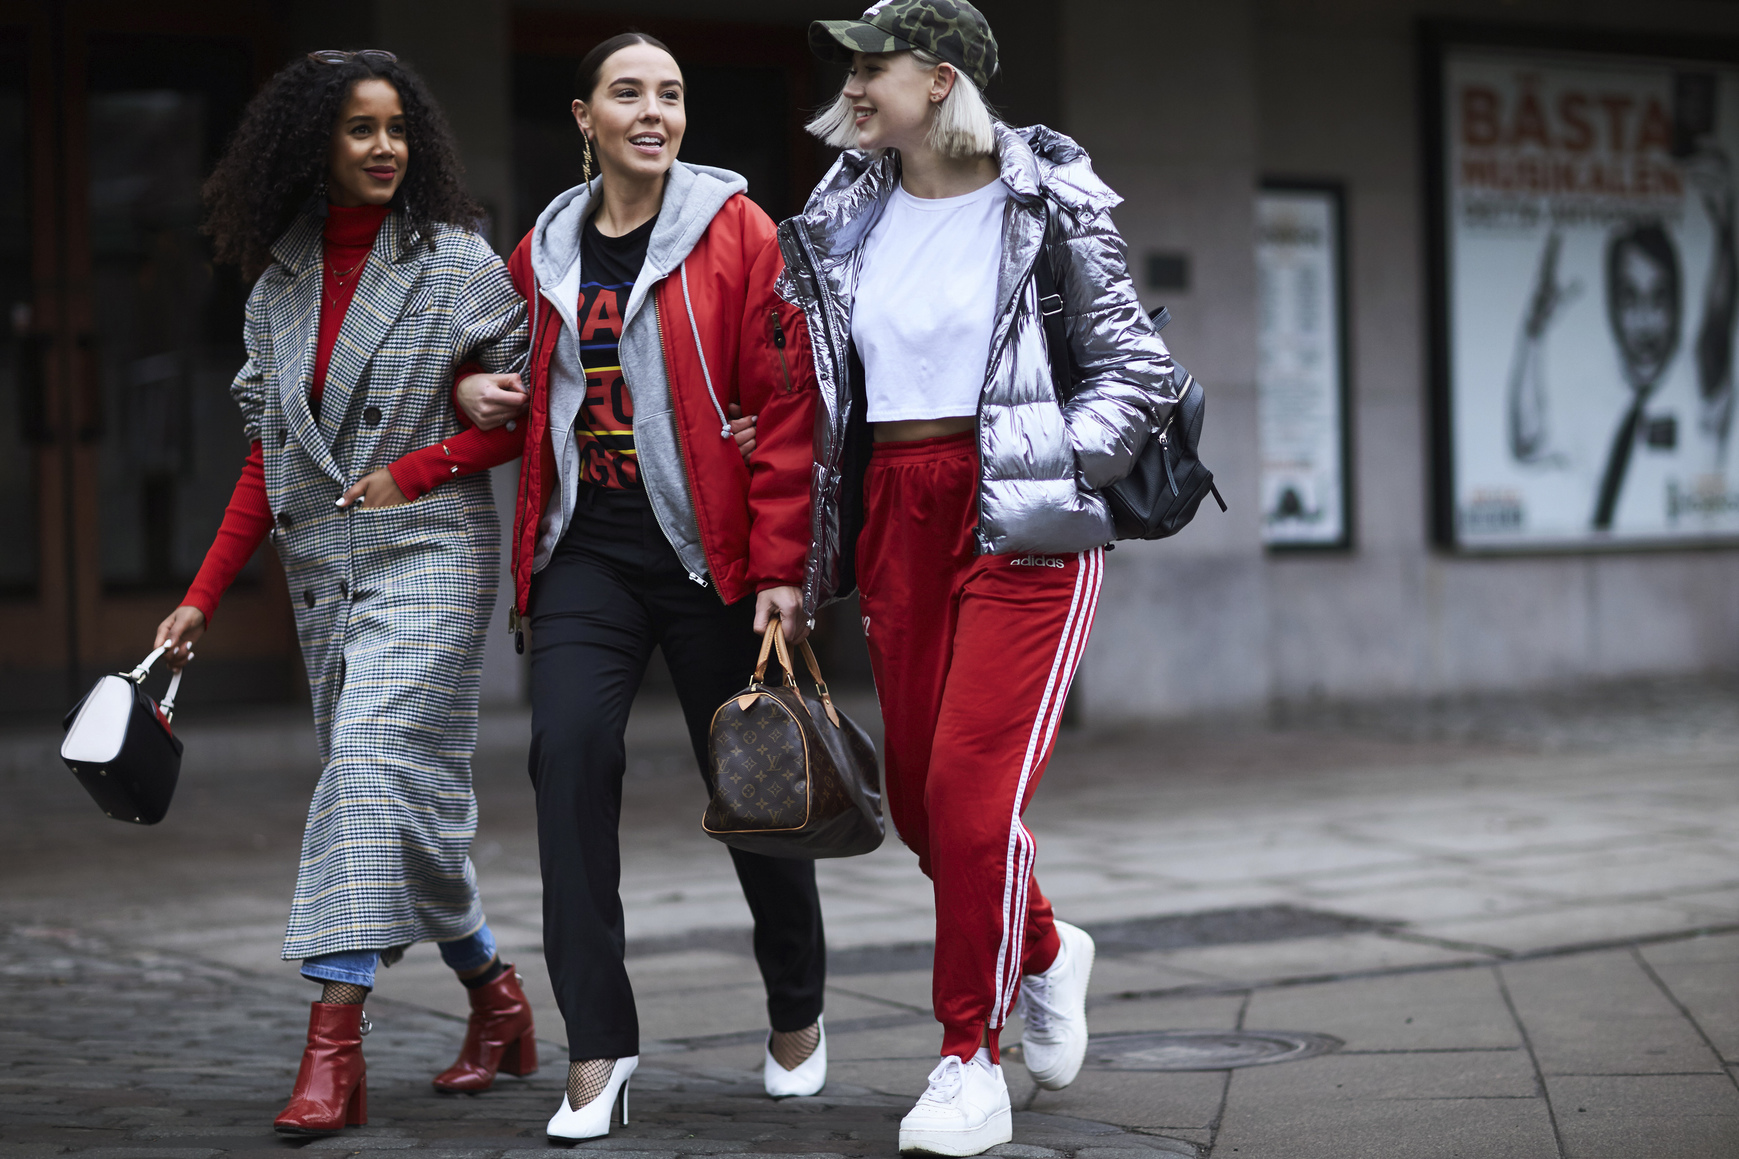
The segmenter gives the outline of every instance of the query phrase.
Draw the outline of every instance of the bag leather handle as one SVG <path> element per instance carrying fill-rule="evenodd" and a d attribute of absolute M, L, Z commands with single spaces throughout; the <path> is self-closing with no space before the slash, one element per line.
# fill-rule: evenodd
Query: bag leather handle
<path fill-rule="evenodd" d="M 781 667 L 784 673 L 784 681 L 788 687 L 795 689 L 797 686 L 795 669 L 779 616 L 772 616 L 766 632 L 772 636 L 775 650 Z"/>
<path fill-rule="evenodd" d="M 764 632 L 751 684 L 758 686 L 764 684 L 766 667 L 773 644 L 773 635 L 778 625 L 776 618 Z"/>
<path fill-rule="evenodd" d="M 819 694 L 830 721 L 836 728 L 840 726 L 840 720 L 832 702 L 828 688 L 823 678 L 816 658 L 806 637 L 799 643 L 799 647 Z"/>
<path fill-rule="evenodd" d="M 155 649 L 129 673 L 122 675 L 136 684 L 142 684 L 154 664 L 172 645 L 165 644 Z M 166 719 L 172 722 L 175 700 L 185 669 L 173 673 L 165 694 L 159 703 Z"/>
<path fill-rule="evenodd" d="M 128 679 L 132 680 L 135 684 L 142 683 L 157 660 L 172 646 L 165 643 L 155 649 L 129 673 L 125 674 Z"/>
<path fill-rule="evenodd" d="M 795 668 L 779 617 L 775 613 L 764 632 L 753 681 L 756 686 L 764 685 L 767 662 L 770 654 L 775 654 L 784 673 L 784 682 L 794 690 L 797 686 Z M 798 646 L 830 721 L 836 728 L 841 727 L 840 719 L 812 648 L 805 638 Z"/>
<path fill-rule="evenodd" d="M 764 685 L 766 668 L 770 652 L 776 651 L 779 663 L 784 672 L 784 681 L 788 686 L 796 687 L 795 673 L 778 617 L 774 614 L 764 632 L 753 678 L 753 685 Z"/>

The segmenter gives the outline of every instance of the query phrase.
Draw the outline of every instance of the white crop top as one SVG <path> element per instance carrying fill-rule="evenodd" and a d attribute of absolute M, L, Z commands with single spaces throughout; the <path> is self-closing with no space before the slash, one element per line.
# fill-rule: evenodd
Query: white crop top
<path fill-rule="evenodd" d="M 864 241 L 850 331 L 865 370 L 868 422 L 975 416 L 986 372 L 994 318 L 1007 188 L 999 179 L 970 194 L 940 199 L 920 199 L 897 186 L 879 221 Z"/>

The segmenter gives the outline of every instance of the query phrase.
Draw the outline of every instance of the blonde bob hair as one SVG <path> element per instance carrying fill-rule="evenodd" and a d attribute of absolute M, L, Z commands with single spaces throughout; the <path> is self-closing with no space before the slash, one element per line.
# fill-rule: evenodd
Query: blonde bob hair
<path fill-rule="evenodd" d="M 935 108 L 927 138 L 929 146 L 944 156 L 960 158 L 990 155 L 996 153 L 995 118 L 976 85 L 960 70 L 955 68 L 955 81 L 949 93 Z M 830 146 L 852 150 L 858 146 L 852 104 L 842 91 L 834 102 L 815 116 L 804 128 Z M 941 58 L 921 49 L 912 49 L 909 54 L 924 68 L 933 68 L 943 63 Z"/>

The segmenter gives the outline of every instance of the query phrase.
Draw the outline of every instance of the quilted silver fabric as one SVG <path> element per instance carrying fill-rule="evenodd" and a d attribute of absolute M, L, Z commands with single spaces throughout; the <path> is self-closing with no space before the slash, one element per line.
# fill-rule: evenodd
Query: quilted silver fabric
<path fill-rule="evenodd" d="M 1067 553 L 1097 547 L 1115 539 L 1111 516 L 1098 490 L 1127 475 L 1151 433 L 1162 428 L 1185 380 L 1141 306 L 1128 272 L 1125 245 L 1108 214 L 1122 200 L 1094 174 L 1088 154 L 1070 138 L 1043 126 L 1015 129 L 997 125 L 1000 176 L 1012 192 L 1006 212 L 993 333 L 978 414 L 977 434 L 981 463 L 976 540 L 980 553 Z M 842 524 L 840 516 L 846 434 L 854 403 L 849 378 L 851 317 L 860 243 L 873 228 L 899 178 L 898 156 L 846 151 L 815 190 L 802 214 L 781 224 L 779 234 L 786 265 L 778 290 L 807 314 L 821 392 L 813 482 L 813 544 L 803 593 L 810 612 L 839 593 Z M 1032 272 L 1042 252 L 1052 261 L 1079 380 L 1066 407 L 1056 397 Z"/>
<path fill-rule="evenodd" d="M 475 742 L 483 638 L 496 590 L 500 533 L 486 474 L 455 478 L 407 505 L 376 510 L 334 506 L 344 487 L 404 454 L 459 432 L 451 399 L 453 369 L 470 360 L 493 372 L 523 371 L 527 345 L 525 309 L 500 259 L 477 234 L 442 226 L 427 240 L 406 236 L 402 214 L 388 216 L 362 271 L 331 358 L 318 423 L 307 405 L 322 291 L 321 219 L 305 215 L 274 247 L 275 259 L 250 294 L 245 331 L 249 358 L 231 387 L 249 437 L 261 439 L 275 547 L 286 571 L 312 696 L 322 770 L 309 811 L 292 911 L 282 952 L 284 959 L 460 938 L 484 922 L 468 851 L 477 821 L 469 767 Z"/>

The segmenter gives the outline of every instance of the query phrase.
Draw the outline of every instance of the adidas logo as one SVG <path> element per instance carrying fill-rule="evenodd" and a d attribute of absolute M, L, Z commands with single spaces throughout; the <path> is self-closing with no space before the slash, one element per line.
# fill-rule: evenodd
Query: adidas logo
<path fill-rule="evenodd" d="M 1062 569 L 1066 567 L 1064 560 L 1058 557 L 1033 554 L 1013 558 L 1010 562 L 1010 566 L 1045 567 Z"/>

